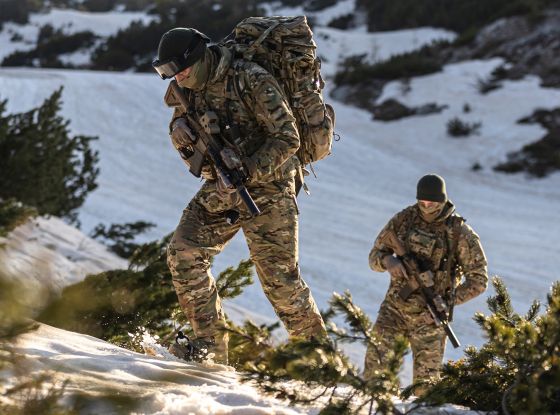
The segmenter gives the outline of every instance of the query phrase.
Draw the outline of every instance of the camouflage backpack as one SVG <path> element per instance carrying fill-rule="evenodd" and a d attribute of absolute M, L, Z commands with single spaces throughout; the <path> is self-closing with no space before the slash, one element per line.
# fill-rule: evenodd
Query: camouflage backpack
<path fill-rule="evenodd" d="M 303 165 L 323 159 L 331 153 L 334 125 L 334 111 L 332 107 L 324 104 L 322 93 L 324 82 L 320 73 L 320 60 L 316 55 L 316 45 L 313 39 L 313 35 L 305 16 L 287 17 L 250 17 L 242 20 L 222 43 L 232 51 L 235 56 L 257 63 L 272 74 L 284 90 L 297 123 L 301 142 L 297 155 Z"/>

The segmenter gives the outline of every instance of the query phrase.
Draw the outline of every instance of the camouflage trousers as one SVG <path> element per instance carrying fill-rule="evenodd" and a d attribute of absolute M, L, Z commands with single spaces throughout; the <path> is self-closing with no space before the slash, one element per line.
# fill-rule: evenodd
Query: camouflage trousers
<path fill-rule="evenodd" d="M 293 179 L 264 184 L 248 190 L 263 214 L 252 219 L 244 206 L 240 202 L 236 193 L 224 195 L 217 192 L 215 181 L 207 181 L 185 209 L 168 248 L 168 263 L 180 304 L 191 324 L 197 337 L 210 340 L 218 361 L 227 362 L 227 350 L 228 336 L 221 329 L 225 322 L 222 305 L 211 270 L 211 258 L 220 252 L 238 231 L 242 229 L 249 247 L 250 254 L 265 294 L 290 335 L 307 337 L 326 335 L 324 323 L 309 289 L 301 277 L 298 264 L 298 216 Z M 240 217 L 238 223 L 230 224 L 226 219 L 226 212 L 233 209 L 239 211 Z"/>
<path fill-rule="evenodd" d="M 385 368 L 387 356 L 392 350 L 395 339 L 399 335 L 403 336 L 409 341 L 413 357 L 413 382 L 428 380 L 433 377 L 438 377 L 442 367 L 446 341 L 447 338 L 443 328 L 436 326 L 428 311 L 417 312 L 412 314 L 390 302 L 384 302 L 381 307 L 374 327 L 378 337 L 379 343 L 378 347 L 369 346 L 366 352 L 364 375 L 365 379 L 375 377 L 375 371 Z M 423 394 L 424 388 L 419 387 L 415 389 L 415 395 Z"/>

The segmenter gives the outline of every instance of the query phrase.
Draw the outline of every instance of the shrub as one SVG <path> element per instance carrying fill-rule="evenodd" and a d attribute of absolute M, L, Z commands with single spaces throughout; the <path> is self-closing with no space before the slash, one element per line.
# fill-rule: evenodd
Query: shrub
<path fill-rule="evenodd" d="M 501 88 L 502 86 L 501 82 L 497 79 L 492 76 L 491 76 L 487 78 L 477 78 L 477 88 L 480 93 L 485 95 L 486 94 L 494 90 Z"/>
<path fill-rule="evenodd" d="M 196 0 L 187 0 L 183 1 L 161 1 L 156 3 L 150 12 L 158 18 L 147 25 L 139 21 L 131 23 L 129 27 L 118 32 L 95 50 L 92 57 L 93 69 L 112 70 L 124 70 L 133 68 L 139 71 L 152 71 L 151 62 L 155 56 L 160 37 L 168 30 L 174 27 L 192 27 L 196 28 L 215 40 L 219 40 L 229 34 L 236 24 L 245 17 L 262 14 L 261 10 L 257 7 L 255 3 L 244 0 L 230 0 L 218 2 L 208 2 Z"/>
<path fill-rule="evenodd" d="M 449 136 L 456 137 L 466 137 L 472 134 L 478 135 L 482 124 L 481 122 L 477 122 L 471 123 L 463 121 L 457 117 L 450 119 L 447 123 L 447 132 Z"/>
<path fill-rule="evenodd" d="M 2 62 L 2 66 L 29 66 L 52 67 L 64 67 L 58 56 L 62 54 L 71 53 L 83 48 L 91 47 L 94 43 L 97 37 L 91 31 L 85 31 L 79 32 L 69 35 L 64 34 L 60 29 L 56 30 L 50 25 L 44 25 L 40 30 L 38 37 L 37 46 L 32 50 L 23 52 L 17 51 L 5 57 Z"/>
<path fill-rule="evenodd" d="M 524 171 L 535 177 L 544 177 L 554 171 L 560 170 L 560 129 L 552 130 L 541 139 L 533 143 L 527 144 L 519 151 L 508 154 L 508 160 L 495 166 L 493 170 L 508 173 L 516 173 Z"/>
<path fill-rule="evenodd" d="M 87 10 L 93 12 L 104 12 L 109 11 L 114 9 L 117 3 L 117 0 L 83 0 L 82 6 Z"/>
<path fill-rule="evenodd" d="M 102 224 L 97 225 L 90 234 L 90 237 L 100 240 L 119 256 L 126 259 L 130 258 L 140 245 L 133 242 L 134 238 L 139 235 L 156 226 L 155 224 L 142 221 L 138 221 L 133 223 L 119 224 L 113 224 L 108 228 Z"/>
<path fill-rule="evenodd" d="M 97 167 L 98 153 L 90 148 L 90 142 L 96 138 L 85 136 L 70 136 L 68 127 L 69 121 L 63 119 L 60 115 L 62 87 L 45 100 L 42 105 L 27 112 L 4 116 L 7 100 L 0 103 L 0 179 L 0 197 L 6 199 L 13 197 L 27 205 L 36 207 L 39 214 L 50 214 L 66 218 L 71 222 L 77 222 L 77 209 L 83 204 L 88 193 L 97 188 L 96 179 L 99 172 Z"/>
<path fill-rule="evenodd" d="M 525 145 L 521 150 L 508 154 L 507 161 L 494 167 L 494 170 L 509 173 L 513 173 L 525 171 L 534 176 L 539 177 L 543 177 L 552 172 L 560 170 L 560 107 L 550 110 L 536 109 L 532 115 L 520 119 L 517 123 L 526 123 L 530 124 L 537 123 L 549 131 L 544 137 L 532 143 Z"/>
<path fill-rule="evenodd" d="M 434 404 L 452 403 L 467 406 L 472 409 L 484 411 L 497 411 L 502 414 L 516 413 L 523 414 L 544 414 L 555 413 L 560 406 L 560 282 L 556 282 L 548 296 L 548 306 L 544 314 L 538 315 L 540 305 L 536 300 L 525 315 L 515 313 L 511 304 L 511 299 L 502 280 L 496 277 L 493 281 L 496 295 L 488 299 L 488 305 L 492 314 L 487 316 L 477 312 L 475 320 L 484 332 L 488 341 L 479 349 L 471 346 L 465 349 L 466 356 L 456 361 L 445 364 L 441 379 L 435 383 L 422 400 Z"/>
<path fill-rule="evenodd" d="M 39 316 L 38 320 L 57 327 L 94 336 L 136 351 L 142 351 L 140 339 L 143 330 L 148 330 L 151 334 L 166 338 L 173 334 L 177 321 L 180 327 L 188 323 L 180 308 L 167 263 L 167 253 L 166 249 L 171 234 L 159 241 L 144 244 L 137 248 L 130 259 L 130 268 L 123 270 L 114 270 L 88 276 L 84 281 L 65 288 L 60 298 L 56 300 Z M 244 286 L 252 283 L 252 262 L 242 260 L 237 268 L 231 267 L 221 272 L 216 282 L 219 294 L 223 298 L 231 298 L 240 294 Z M 132 337 L 128 333 L 141 334 Z"/>
<path fill-rule="evenodd" d="M 404 78 L 409 78 L 437 72 L 442 69 L 442 65 L 438 56 L 437 50 L 447 43 L 443 42 L 437 42 L 430 45 L 428 45 L 416 51 L 395 55 L 387 60 L 372 64 L 365 62 L 366 55 L 353 56 L 346 59 L 341 66 L 342 70 L 338 72 L 335 77 L 335 82 L 337 86 L 358 84 L 372 79 L 393 80 Z"/>
<path fill-rule="evenodd" d="M 557 4 L 557 0 L 489 0 L 485 1 L 469 0 L 425 0 L 420 2 L 413 0 L 380 0 L 376 1 L 364 0 L 357 0 L 357 6 L 365 10 L 368 18 L 368 27 L 369 31 L 392 30 L 406 28 L 426 26 L 441 27 L 461 33 L 478 29 L 502 17 L 527 14 L 533 16 L 546 8 Z"/>
<path fill-rule="evenodd" d="M 37 215 L 37 209 L 26 206 L 12 198 L 5 200 L 0 199 L 0 237 L 5 237 L 13 230 L 24 223 L 31 218 Z"/>
<path fill-rule="evenodd" d="M 309 0 L 304 3 L 304 10 L 308 12 L 315 12 L 320 11 L 337 4 L 337 0 Z"/>
<path fill-rule="evenodd" d="M 327 26 L 330 27 L 343 30 L 349 29 L 353 27 L 354 19 L 354 15 L 352 14 L 347 14 L 333 19 L 329 22 Z"/>
<path fill-rule="evenodd" d="M 254 327 L 249 331 L 241 329 L 237 336 L 245 340 L 244 347 L 253 342 L 249 349 L 255 351 L 254 357 L 245 363 L 241 379 L 255 383 L 263 392 L 272 394 L 277 398 L 289 400 L 293 404 L 307 405 L 320 402 L 322 414 L 347 414 L 379 413 L 386 414 L 395 413 L 393 399 L 399 392 L 398 374 L 402 357 L 405 353 L 407 342 L 402 338 L 397 339 L 391 352 L 386 357 L 386 366 L 378 371 L 371 379 L 364 379 L 358 368 L 352 365 L 346 355 L 338 348 L 338 344 L 359 341 L 374 347 L 378 345 L 373 324 L 366 314 L 354 304 L 350 293 L 346 292 L 343 296 L 334 292 L 330 302 L 330 308 L 323 314 L 329 330 L 330 337 L 306 339 L 293 337 L 289 342 L 274 346 L 262 340 L 268 332 L 263 330 L 260 335 L 255 335 Z M 336 316 L 343 318 L 347 327 L 339 327 L 329 320 Z"/>
<path fill-rule="evenodd" d="M 36 11 L 42 6 L 41 1 L 35 0 L 2 0 L 0 3 L 0 30 L 2 27 L 2 23 L 10 21 L 21 24 L 25 24 L 28 23 L 29 13 Z"/>

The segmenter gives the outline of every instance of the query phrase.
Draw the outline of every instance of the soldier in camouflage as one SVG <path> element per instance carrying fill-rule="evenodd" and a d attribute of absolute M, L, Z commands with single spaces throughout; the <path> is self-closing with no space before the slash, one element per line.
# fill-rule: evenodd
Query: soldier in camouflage
<path fill-rule="evenodd" d="M 208 38 L 194 29 L 176 28 L 163 35 L 158 48 L 158 60 L 153 67 L 171 62 L 171 74 L 188 95 L 190 104 L 200 113 L 210 109 L 217 114 L 221 131 L 238 128 L 237 141 L 232 143 L 239 152 L 248 178 L 246 186 L 262 213 L 253 218 L 234 190 L 223 187 L 210 163 L 204 166 L 202 174 L 206 181 L 185 209 L 168 248 L 168 263 L 180 304 L 191 324 L 198 339 L 205 340 L 218 362 L 227 362 L 228 335 L 223 331 L 225 320 L 222 306 L 210 268 L 212 257 L 219 253 L 237 232 L 242 229 L 263 290 L 290 335 L 309 337 L 326 335 L 324 323 L 309 289 L 301 277 L 298 262 L 298 209 L 295 196 L 295 178 L 301 167 L 295 154 L 299 146 L 299 136 L 294 117 L 281 89 L 274 77 L 257 64 L 240 59 L 234 59 L 228 49 L 216 45 L 207 46 Z M 188 145 L 190 140 L 185 133 L 182 112 L 168 93 L 166 100 L 175 109 L 170 126 L 170 136 L 177 150 Z M 239 220 L 230 220 L 233 211 Z M 231 140 L 233 136 L 223 138 Z"/>
<path fill-rule="evenodd" d="M 413 355 L 413 382 L 420 382 L 439 375 L 442 365 L 447 336 L 442 327 L 437 327 L 428 310 L 424 298 L 417 290 L 405 301 L 399 295 L 400 290 L 408 284 L 406 272 L 402 263 L 382 241 L 385 232 L 393 230 L 408 251 L 416 257 L 424 270 L 431 270 L 434 276 L 435 290 L 446 303 L 448 309 L 468 301 L 485 291 L 488 282 L 486 258 L 478 236 L 455 211 L 453 203 L 448 200 L 444 179 L 437 175 L 430 174 L 421 178 L 417 186 L 417 203 L 396 214 L 379 234 L 369 256 L 369 264 L 374 271 L 383 272 L 387 270 L 391 276 L 390 287 L 381 305 L 375 327 L 381 347 L 369 346 L 366 354 L 364 376 L 370 379 L 384 364 L 385 357 L 392 347 L 397 336 L 401 335 L 409 340 Z M 424 392 L 424 388 L 420 386 L 415 389 L 417 396 Z"/>

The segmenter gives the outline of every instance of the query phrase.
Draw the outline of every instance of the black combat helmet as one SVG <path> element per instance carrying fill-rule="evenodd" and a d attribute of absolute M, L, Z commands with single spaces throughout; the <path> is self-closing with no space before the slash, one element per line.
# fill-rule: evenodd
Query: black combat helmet
<path fill-rule="evenodd" d="M 152 65 L 162 79 L 168 79 L 173 77 L 178 73 L 191 66 L 203 57 L 206 49 L 206 44 L 211 41 L 207 36 L 195 29 L 191 28 L 174 28 L 165 33 L 160 40 L 158 48 L 158 57 L 152 63 Z"/>
<path fill-rule="evenodd" d="M 444 202 L 447 200 L 446 185 L 444 180 L 441 176 L 434 174 L 429 174 L 422 177 L 419 181 L 417 185 L 417 199 L 422 200 L 438 202 Z"/>

